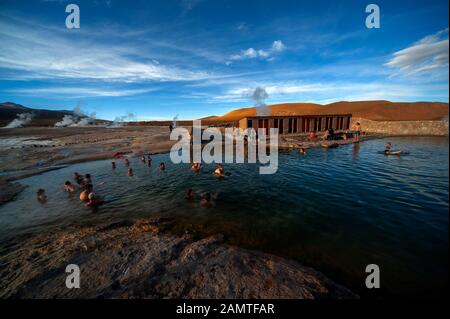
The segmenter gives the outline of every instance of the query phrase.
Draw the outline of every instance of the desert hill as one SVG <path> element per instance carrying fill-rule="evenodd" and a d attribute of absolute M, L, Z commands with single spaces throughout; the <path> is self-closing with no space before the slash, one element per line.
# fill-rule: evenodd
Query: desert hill
<path fill-rule="evenodd" d="M 10 102 L 6 102 L 4 103 L 0 103 L 0 127 L 7 125 L 9 123 L 16 118 L 18 114 L 29 113 L 33 113 L 33 118 L 29 125 L 32 126 L 53 126 L 56 122 L 60 121 L 66 115 L 73 115 L 73 112 L 69 111 L 58 111 L 39 109 L 35 109 L 26 107 L 22 105 Z"/>
<path fill-rule="evenodd" d="M 449 107 L 448 103 L 432 102 L 416 102 L 412 103 L 400 102 L 378 101 L 358 101 L 356 102 L 338 102 L 325 105 L 310 103 L 293 103 L 277 104 L 269 106 L 272 115 L 299 115 L 344 114 L 351 114 L 356 117 L 380 121 L 403 121 L 426 120 L 439 120 L 448 116 L 449 112 Z M 256 115 L 256 111 L 255 107 L 234 110 L 222 116 L 215 118 L 216 121 L 227 122 L 236 121 L 242 118 Z"/>
<path fill-rule="evenodd" d="M 73 116 L 75 115 L 73 111 L 61 110 L 57 110 L 35 109 L 11 102 L 0 103 L 0 127 L 3 127 L 15 119 L 21 114 L 33 114 L 31 122 L 27 123 L 26 126 L 54 126 L 55 123 L 61 121 L 65 115 L 69 115 Z M 94 121 L 97 122 L 108 122 L 110 121 L 99 120 Z"/>

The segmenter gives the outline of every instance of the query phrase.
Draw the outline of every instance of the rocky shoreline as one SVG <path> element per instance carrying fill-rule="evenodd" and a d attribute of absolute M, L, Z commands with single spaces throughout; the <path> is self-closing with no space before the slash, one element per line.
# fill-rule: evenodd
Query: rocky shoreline
<path fill-rule="evenodd" d="M 21 192 L 25 189 L 25 186 L 17 182 L 10 182 L 0 181 L 0 205 L 7 202 L 12 200 Z"/>
<path fill-rule="evenodd" d="M 289 298 L 312 299 L 353 299 L 359 297 L 349 290 L 335 283 L 319 272 L 295 262 L 268 254 L 244 249 L 225 244 L 221 235 L 195 240 L 189 235 L 179 237 L 161 231 L 161 220 L 146 219 L 133 222 L 125 222 L 92 226 L 74 226 L 63 230 L 40 234 L 18 241 L 9 241 L 1 245 L 0 262 L 0 298 L 185 298 L 189 299 L 204 298 Z M 68 289 L 65 285 L 66 274 L 65 267 L 69 264 L 77 264 L 80 268 L 81 289 Z"/>

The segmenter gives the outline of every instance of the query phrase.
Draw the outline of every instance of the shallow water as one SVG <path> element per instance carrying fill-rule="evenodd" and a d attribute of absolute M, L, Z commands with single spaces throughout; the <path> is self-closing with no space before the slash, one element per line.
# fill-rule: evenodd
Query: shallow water
<path fill-rule="evenodd" d="M 130 159 L 135 173 L 133 177 L 127 176 L 125 167 L 119 159 L 116 171 L 112 171 L 110 161 L 99 161 L 79 164 L 22 180 L 29 187 L 19 195 L 16 201 L 0 206 L 0 236 L 9 237 L 26 232 L 34 232 L 75 222 L 91 223 L 152 216 L 170 217 L 176 220 L 173 231 L 181 232 L 187 229 L 207 234 L 224 233 L 230 243 L 270 252 L 297 260 L 313 267 L 364 296 L 371 297 L 401 295 L 432 297 L 446 292 L 448 287 L 449 173 L 448 157 L 449 149 L 448 138 L 415 137 L 390 139 L 396 149 L 408 150 L 411 154 L 403 156 L 387 156 L 377 153 L 384 148 L 385 140 L 377 140 L 331 149 L 310 149 L 305 157 L 294 151 L 279 154 L 279 171 L 274 175 L 258 175 L 258 165 L 240 164 L 225 164 L 225 171 L 231 175 L 221 180 L 212 175 L 213 166 L 206 166 L 201 173 L 193 173 L 187 164 L 176 165 L 171 163 L 168 154 L 153 156 L 153 167 L 148 167 L 137 159 Z M 96 193 L 106 196 L 107 203 L 95 211 L 85 208 L 75 195 L 64 193 L 62 185 L 74 171 L 92 174 Z M 381 269 L 381 290 L 369 291 L 365 288 L 365 266 L 376 263 Z M 198 195 L 205 191 L 211 192 L 215 199 L 212 207 L 201 207 L 197 202 L 187 202 L 184 198 L 187 188 L 193 188 Z M 35 199 L 36 188 L 45 188 L 49 198 L 46 204 L 38 204 Z M 158 164 L 166 161 L 167 171 L 159 171 Z"/>

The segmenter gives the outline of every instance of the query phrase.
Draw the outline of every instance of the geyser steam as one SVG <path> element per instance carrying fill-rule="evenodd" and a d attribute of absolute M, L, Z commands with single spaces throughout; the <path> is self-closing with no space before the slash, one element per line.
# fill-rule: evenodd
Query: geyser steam
<path fill-rule="evenodd" d="M 265 101 L 269 96 L 267 92 L 264 88 L 260 87 L 256 87 L 250 97 L 254 100 L 256 109 L 256 115 L 259 116 L 270 116 L 271 114 L 270 109 L 265 103 Z"/>
<path fill-rule="evenodd" d="M 73 115 L 64 115 L 63 119 L 59 122 L 55 123 L 54 127 L 73 127 L 88 126 L 92 124 L 95 120 L 95 116 L 96 116 L 95 112 L 90 114 L 91 115 L 86 115 L 82 110 L 82 106 L 85 104 L 81 101 L 79 101 L 73 111 Z"/>
<path fill-rule="evenodd" d="M 32 113 L 20 113 L 22 114 L 18 114 L 16 119 L 15 119 L 7 125 L 6 124 L 5 128 L 20 128 L 30 123 L 32 120 L 34 116 Z"/>

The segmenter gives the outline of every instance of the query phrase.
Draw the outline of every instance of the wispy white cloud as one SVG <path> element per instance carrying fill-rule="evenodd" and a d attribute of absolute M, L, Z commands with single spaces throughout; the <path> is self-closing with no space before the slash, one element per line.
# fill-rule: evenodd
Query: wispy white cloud
<path fill-rule="evenodd" d="M 197 70 L 192 70 L 180 67 L 156 63 L 151 57 L 141 58 L 139 47 L 133 46 L 122 46 L 118 44 L 101 44 L 96 41 L 89 41 L 86 37 L 77 38 L 76 34 L 70 34 L 68 30 L 57 31 L 38 24 L 15 23 L 10 19 L 0 19 L 0 40 L 2 44 L 2 50 L 0 50 L 0 68 L 13 71 L 26 79 L 75 79 L 98 80 L 116 82 L 171 81 L 189 81 L 205 79 L 212 75 L 208 72 Z"/>
<path fill-rule="evenodd" d="M 281 40 L 277 40 L 272 43 L 272 44 L 271 48 L 265 50 L 261 49 L 257 50 L 253 48 L 249 48 L 240 52 L 240 53 L 232 55 L 229 59 L 233 61 L 247 59 L 253 59 L 258 58 L 267 59 L 276 54 L 281 52 L 285 50 L 286 47 Z"/>
<path fill-rule="evenodd" d="M 244 87 L 234 87 L 219 95 L 210 96 L 210 102 L 215 103 L 222 103 L 249 102 L 249 96 L 256 86 L 264 87 L 271 101 L 282 102 L 290 101 L 292 102 L 305 101 L 319 103 L 340 101 L 343 100 L 367 100 L 390 99 L 394 101 L 407 101 L 413 99 L 419 99 L 424 96 L 433 97 L 437 99 L 448 99 L 448 86 L 439 84 L 409 84 L 389 83 L 385 82 L 379 83 L 332 82 L 322 83 L 310 83 L 287 82 L 283 83 L 259 83 Z"/>
<path fill-rule="evenodd" d="M 3 92 L 13 93 L 19 95 L 26 95 L 37 96 L 41 95 L 48 96 L 61 96 L 73 98 L 100 97 L 119 97 L 135 95 L 156 91 L 158 89 L 106 89 L 94 88 L 72 87 L 48 87 L 44 88 L 37 88 L 15 89 L 7 90 Z"/>
<path fill-rule="evenodd" d="M 428 75 L 434 72 L 445 71 L 446 69 L 448 75 L 449 59 L 449 40 L 448 38 L 449 32 L 448 28 L 426 37 L 415 43 L 411 46 L 402 50 L 395 52 L 393 56 L 385 65 L 394 69 L 398 69 L 400 74 L 409 75 L 417 75 L 424 74 Z"/>

